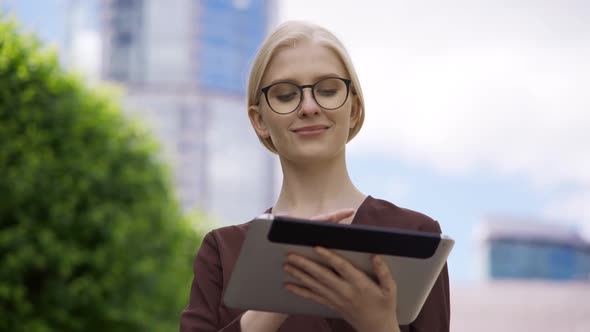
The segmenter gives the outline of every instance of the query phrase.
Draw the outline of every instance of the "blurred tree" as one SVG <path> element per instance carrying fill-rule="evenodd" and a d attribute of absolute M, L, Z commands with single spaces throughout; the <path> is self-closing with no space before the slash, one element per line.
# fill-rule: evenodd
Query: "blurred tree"
<path fill-rule="evenodd" d="M 159 160 L 154 141 L 143 131 L 126 121 L 108 93 L 91 90 L 83 85 L 80 79 L 60 69 L 55 53 L 42 48 L 35 37 L 23 35 L 15 24 L 0 17 L 0 331 L 177 331 L 179 314 L 188 299 L 193 258 L 201 238 L 182 215 L 172 192 L 168 174 Z"/>

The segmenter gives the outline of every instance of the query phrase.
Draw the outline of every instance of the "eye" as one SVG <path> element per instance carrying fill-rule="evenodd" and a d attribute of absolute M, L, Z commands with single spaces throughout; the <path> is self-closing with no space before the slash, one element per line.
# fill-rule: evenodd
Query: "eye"
<path fill-rule="evenodd" d="M 269 97 L 273 100 L 278 103 L 290 103 L 298 101 L 299 96 L 300 92 L 298 86 L 291 83 L 285 82 L 281 82 L 283 83 L 278 83 L 272 86 L 268 92 Z"/>
<path fill-rule="evenodd" d="M 291 93 L 286 93 L 278 95 L 275 98 L 280 101 L 283 102 L 288 102 L 293 100 L 299 94 L 296 92 L 289 92 Z"/>
<path fill-rule="evenodd" d="M 316 93 L 322 96 L 326 96 L 327 97 L 336 95 L 338 92 L 338 90 L 336 89 L 318 89 Z"/>

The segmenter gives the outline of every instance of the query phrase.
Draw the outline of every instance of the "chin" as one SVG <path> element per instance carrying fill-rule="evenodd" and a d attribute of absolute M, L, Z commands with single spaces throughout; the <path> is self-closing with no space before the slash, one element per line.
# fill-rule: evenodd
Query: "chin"
<path fill-rule="evenodd" d="M 339 154 L 345 152 L 343 147 L 336 148 L 332 146 L 320 145 L 316 145 L 314 146 L 308 146 L 302 147 L 298 149 L 292 149 L 284 154 L 280 154 L 289 160 L 297 163 L 301 162 L 306 163 L 312 163 L 331 160 L 337 157 Z"/>

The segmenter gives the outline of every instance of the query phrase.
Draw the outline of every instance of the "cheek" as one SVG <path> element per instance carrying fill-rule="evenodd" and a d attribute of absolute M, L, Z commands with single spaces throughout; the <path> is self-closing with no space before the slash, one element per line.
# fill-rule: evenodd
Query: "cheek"
<path fill-rule="evenodd" d="M 280 136 L 284 136 L 285 132 L 288 128 L 288 122 L 285 116 L 278 115 L 269 110 L 265 117 L 265 123 L 270 134 L 272 139 L 279 139 Z"/>
<path fill-rule="evenodd" d="M 352 126 L 352 122 L 351 115 L 352 115 L 351 111 L 352 111 L 350 106 L 348 106 L 347 109 L 342 110 L 342 112 L 338 114 L 338 118 L 337 120 L 340 125 L 343 129 L 346 128 L 350 129 L 351 124 Z"/>

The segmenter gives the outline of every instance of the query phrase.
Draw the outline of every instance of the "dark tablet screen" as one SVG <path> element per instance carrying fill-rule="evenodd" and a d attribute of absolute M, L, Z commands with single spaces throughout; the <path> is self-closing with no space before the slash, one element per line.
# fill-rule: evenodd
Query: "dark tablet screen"
<path fill-rule="evenodd" d="M 346 225 L 292 218 L 288 217 L 275 216 L 268 235 L 268 241 L 279 243 L 307 246 L 321 246 L 326 248 L 380 254 L 392 256 L 400 256 L 425 259 L 431 257 L 435 252 L 441 240 L 439 234 L 363 225 Z"/>

